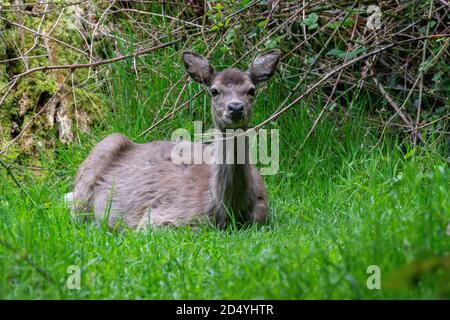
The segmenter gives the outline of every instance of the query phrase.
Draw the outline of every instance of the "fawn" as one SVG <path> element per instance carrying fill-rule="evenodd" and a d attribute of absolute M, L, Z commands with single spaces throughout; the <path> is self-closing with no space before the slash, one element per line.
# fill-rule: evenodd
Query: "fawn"
<path fill-rule="evenodd" d="M 145 144 L 135 144 L 123 135 L 115 133 L 105 138 L 95 146 L 79 169 L 76 178 L 74 192 L 66 195 L 74 215 L 94 210 L 96 221 L 106 218 L 111 227 L 121 220 L 130 228 L 141 228 L 150 225 L 192 225 L 207 217 L 221 227 L 227 226 L 231 221 L 265 223 L 268 213 L 268 201 L 263 179 L 254 165 L 248 162 L 248 140 L 239 151 L 237 142 L 231 147 L 224 146 L 222 138 L 214 142 L 214 158 L 217 159 L 244 152 L 244 163 L 225 163 L 221 160 L 210 163 L 174 163 L 172 150 L 178 142 L 164 141 L 156 141 Z M 229 139 L 225 132 L 229 129 L 246 129 L 251 118 L 256 86 L 268 80 L 274 73 L 280 59 L 281 51 L 274 49 L 257 56 L 246 72 L 232 67 L 217 73 L 208 60 L 194 53 L 184 52 L 182 58 L 187 72 L 193 80 L 204 85 L 212 97 L 212 115 L 216 129 Z M 204 150 L 205 144 L 196 149 L 195 143 L 184 141 L 193 150 Z"/>

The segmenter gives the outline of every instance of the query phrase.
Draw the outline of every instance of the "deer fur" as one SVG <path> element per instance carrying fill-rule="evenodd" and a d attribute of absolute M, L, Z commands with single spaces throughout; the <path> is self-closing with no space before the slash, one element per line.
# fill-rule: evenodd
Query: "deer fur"
<path fill-rule="evenodd" d="M 131 228 L 141 228 L 151 225 L 194 225 L 205 219 L 212 221 L 221 227 L 227 226 L 231 221 L 265 223 L 268 213 L 268 200 L 263 180 L 255 166 L 248 162 L 248 139 L 244 144 L 244 163 L 225 164 L 215 160 L 212 164 L 203 163 L 197 164 L 193 162 L 177 164 L 172 160 L 172 150 L 178 142 L 156 141 L 144 144 L 136 144 L 123 135 L 115 133 L 105 138 L 95 146 L 78 170 L 75 182 L 74 192 L 66 195 L 66 199 L 70 202 L 73 216 L 94 211 L 97 222 L 106 219 L 111 228 L 121 221 Z M 246 129 L 251 118 L 255 87 L 259 84 L 268 80 L 275 72 L 280 56 L 280 50 L 271 50 L 255 58 L 247 72 L 232 68 L 216 73 L 208 60 L 194 53 L 184 52 L 182 58 L 188 74 L 195 81 L 203 84 L 212 96 L 212 113 L 216 129 L 222 134 L 224 139 L 237 139 L 237 136 L 227 136 L 226 129 Z M 214 144 L 214 159 L 237 154 L 238 142 L 231 147 L 219 145 L 223 139 L 215 139 Z M 184 141 L 185 146 L 192 149 L 192 158 L 199 152 L 203 151 L 206 145 Z"/>

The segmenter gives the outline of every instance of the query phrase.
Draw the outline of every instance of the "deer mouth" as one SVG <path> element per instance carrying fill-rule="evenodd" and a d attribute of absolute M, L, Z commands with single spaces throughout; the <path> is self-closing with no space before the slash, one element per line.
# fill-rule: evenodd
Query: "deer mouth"
<path fill-rule="evenodd" d="M 232 128 L 240 128 L 246 125 L 246 118 L 245 114 L 238 115 L 234 115 L 228 114 L 224 116 L 222 121 L 226 124 L 227 127 Z"/>
<path fill-rule="evenodd" d="M 244 119 L 244 113 L 237 114 L 233 113 L 232 113 L 228 116 L 232 121 L 239 121 Z"/>

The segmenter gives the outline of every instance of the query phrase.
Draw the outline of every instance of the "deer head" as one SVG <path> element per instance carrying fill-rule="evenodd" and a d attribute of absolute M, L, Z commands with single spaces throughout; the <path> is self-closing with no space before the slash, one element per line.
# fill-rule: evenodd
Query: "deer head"
<path fill-rule="evenodd" d="M 206 58 L 191 52 L 183 52 L 182 58 L 188 74 L 195 81 L 202 84 L 206 87 L 212 98 L 212 111 L 214 122 L 217 128 L 221 130 L 241 128 L 246 128 L 252 115 L 252 108 L 254 101 L 256 87 L 271 78 L 275 71 L 281 56 L 281 51 L 276 49 L 265 52 L 256 57 L 250 65 L 247 71 L 242 71 L 236 68 L 230 68 L 216 73 L 214 69 Z"/>

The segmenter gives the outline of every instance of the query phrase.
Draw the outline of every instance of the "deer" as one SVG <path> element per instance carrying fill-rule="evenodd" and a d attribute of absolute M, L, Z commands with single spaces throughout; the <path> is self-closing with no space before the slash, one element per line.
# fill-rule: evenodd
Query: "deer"
<path fill-rule="evenodd" d="M 230 137 L 225 134 L 228 129 L 247 129 L 251 119 L 256 89 L 271 78 L 275 72 L 281 56 L 281 50 L 273 49 L 256 56 L 246 71 L 231 67 L 217 73 L 207 59 L 195 53 L 186 51 L 182 53 L 182 61 L 190 78 L 203 86 L 210 95 L 212 104 L 211 110 L 214 126 L 224 139 L 215 139 L 213 143 L 213 163 L 176 163 L 173 159 L 173 150 L 177 142 L 171 141 L 154 141 L 143 144 L 134 143 L 122 134 L 113 133 L 96 144 L 79 168 L 75 180 L 73 192 L 66 194 L 65 200 L 70 206 L 73 217 L 85 216 L 93 211 L 96 222 L 105 221 L 111 229 L 121 222 L 131 229 L 143 229 L 152 226 L 168 226 L 196 225 L 206 220 L 223 229 L 232 223 L 247 224 L 263 224 L 267 222 L 269 209 L 267 192 L 261 175 L 255 165 L 248 162 L 248 140 L 243 144 L 244 161 L 231 163 L 214 160 L 237 154 L 237 142 L 230 147 L 225 144 L 217 145 Z M 199 142 L 182 141 L 197 151 Z M 204 150 L 206 144 L 200 143 L 200 150 Z M 231 139 L 237 139 L 232 134 Z"/>

